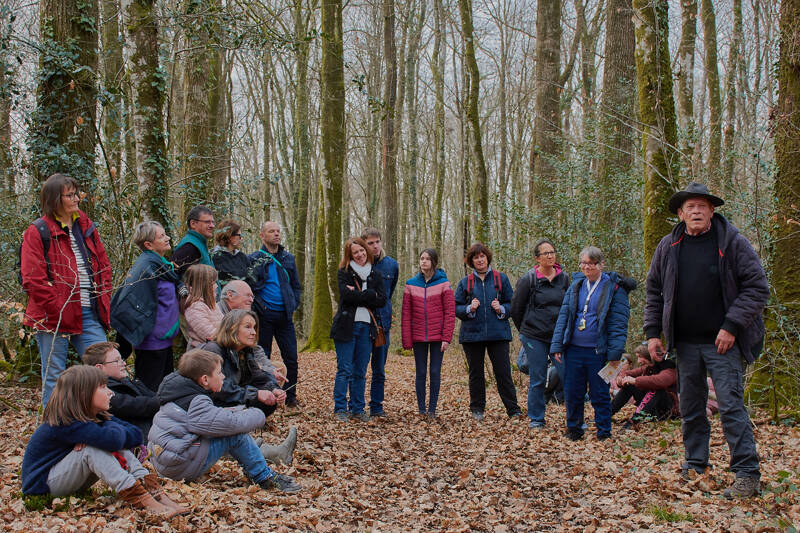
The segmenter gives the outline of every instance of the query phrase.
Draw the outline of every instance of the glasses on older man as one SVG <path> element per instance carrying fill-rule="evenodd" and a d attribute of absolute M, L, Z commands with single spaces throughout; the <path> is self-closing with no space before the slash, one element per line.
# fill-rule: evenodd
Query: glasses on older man
<path fill-rule="evenodd" d="M 583 261 L 579 263 L 580 268 L 581 267 L 590 267 L 588 268 L 596 267 L 598 263 L 596 262 L 587 262 Z"/>

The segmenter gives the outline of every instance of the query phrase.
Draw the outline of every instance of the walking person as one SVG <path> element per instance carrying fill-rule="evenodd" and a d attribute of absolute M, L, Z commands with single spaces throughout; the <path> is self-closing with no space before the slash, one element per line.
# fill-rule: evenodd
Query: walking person
<path fill-rule="evenodd" d="M 96 226 L 78 207 L 81 199 L 78 181 L 63 174 L 52 174 L 42 185 L 40 196 L 42 217 L 34 221 L 24 233 L 20 251 L 20 271 L 23 288 L 29 297 L 23 324 L 35 330 L 35 337 L 41 358 L 42 404 L 46 405 L 57 379 L 66 369 L 68 347 L 71 343 L 80 357 L 91 344 L 105 341 L 109 320 L 112 279 L 110 263 Z"/>
<path fill-rule="evenodd" d="M 484 354 L 488 353 L 496 379 L 498 392 L 509 417 L 521 417 L 522 413 L 517 403 L 516 392 L 511 376 L 511 369 L 509 357 L 509 344 L 512 338 L 510 326 L 508 322 L 513 291 L 506 275 L 491 268 L 492 252 L 483 243 L 475 243 L 468 249 L 464 262 L 473 271 L 459 281 L 455 294 L 456 316 L 462 321 L 459 338 L 467 358 L 469 372 L 470 410 L 474 419 L 483 420 L 486 402 L 484 363 Z"/>
<path fill-rule="evenodd" d="M 573 281 L 565 295 L 554 330 L 550 351 L 558 362 L 564 362 L 564 390 L 567 424 L 567 437 L 574 441 L 581 439 L 584 433 L 584 400 L 588 383 L 591 403 L 593 407 L 598 440 L 611 438 L 611 406 L 609 385 L 598 374 L 608 361 L 620 360 L 626 344 L 629 315 L 629 302 L 628 293 L 636 288 L 635 280 L 624 277 L 615 272 L 603 272 L 604 258 L 601 249 L 589 245 L 580 252 L 580 272 L 573 275 Z"/>
<path fill-rule="evenodd" d="M 416 368 L 415 386 L 419 413 L 435 419 L 440 386 L 443 355 L 452 340 L 453 331 L 455 323 L 455 307 L 454 296 L 445 272 L 438 267 L 438 255 L 434 248 L 426 248 L 419 256 L 419 272 L 405 283 L 401 319 L 402 347 L 407 350 L 413 349 Z M 430 355 L 430 394 L 426 406 L 426 377 Z"/>
<path fill-rule="evenodd" d="M 553 332 L 569 281 L 567 274 L 556 261 L 556 253 L 553 243 L 547 239 L 541 239 L 534 248 L 536 266 L 518 280 L 511 303 L 511 317 L 520 333 L 520 338 L 527 358 L 529 370 L 528 407 L 529 426 L 534 429 L 542 429 L 545 424 L 545 387 L 547 380 L 548 362 L 552 359 L 549 355 Z M 563 364 L 555 363 L 559 376 L 563 378 Z"/>
<path fill-rule="evenodd" d="M 372 267 L 373 256 L 368 251 L 366 242 L 359 237 L 351 237 L 346 241 L 342 258 L 337 275 L 340 300 L 337 312 L 333 319 L 330 336 L 334 341 L 336 349 L 337 367 L 333 394 L 335 415 L 338 420 L 345 421 L 350 417 L 363 421 L 368 421 L 370 417 L 364 410 L 365 404 L 364 396 L 366 373 L 375 338 L 381 325 L 379 316 L 375 312 L 386 303 L 385 287 L 378 272 Z"/>
<path fill-rule="evenodd" d="M 367 245 L 368 252 L 373 256 L 373 267 L 379 274 L 384 285 L 386 296 L 386 304 L 376 311 L 383 326 L 386 338 L 385 345 L 373 347 L 371 358 L 371 377 L 369 406 L 371 416 L 381 417 L 385 415 L 383 404 L 385 395 L 385 369 L 390 341 L 390 331 L 392 323 L 392 299 L 399 277 L 399 265 L 395 259 L 387 255 L 383 249 L 381 235 L 378 229 L 369 227 L 363 230 L 361 237 Z"/>
<path fill-rule="evenodd" d="M 665 351 L 660 335 L 664 334 L 668 351 L 676 353 L 685 458 L 682 468 L 683 479 L 690 479 L 690 469 L 702 474 L 709 466 L 709 448 L 710 428 L 706 411 L 708 392 L 707 373 L 715 386 L 722 427 L 730 452 L 730 469 L 736 476 L 734 483 L 723 492 L 727 498 L 743 498 L 755 496 L 760 491 L 760 467 L 750 419 L 743 400 L 745 362 L 752 363 L 763 345 L 764 327 L 762 313 L 769 296 L 767 280 L 757 254 L 746 238 L 723 216 L 714 211 L 725 202 L 711 194 L 705 185 L 693 182 L 670 198 L 669 210 L 679 216 L 680 222 L 661 240 L 654 253 L 646 281 L 646 300 L 643 325 L 651 358 L 656 363 L 664 358 Z"/>

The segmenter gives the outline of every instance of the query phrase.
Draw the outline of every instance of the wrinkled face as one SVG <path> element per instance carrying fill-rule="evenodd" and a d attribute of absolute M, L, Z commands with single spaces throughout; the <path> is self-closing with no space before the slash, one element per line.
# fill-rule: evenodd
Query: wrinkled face
<path fill-rule="evenodd" d="M 240 344 L 246 347 L 254 347 L 257 343 L 258 337 L 255 320 L 250 316 L 245 316 L 240 323 L 237 333 L 237 338 Z"/>
<path fill-rule="evenodd" d="M 706 230 L 709 226 L 714 210 L 714 208 L 706 198 L 688 198 L 678 210 L 678 214 L 681 220 L 685 222 L 688 232 L 694 235 Z"/>
<path fill-rule="evenodd" d="M 432 268 L 432 262 L 430 256 L 426 253 L 422 253 L 420 257 L 419 262 L 420 270 L 424 272 L 430 272 Z"/>
<path fill-rule="evenodd" d="M 205 213 L 200 215 L 199 219 L 190 221 L 189 228 L 199 233 L 208 239 L 213 238 L 214 226 L 215 228 L 214 218 L 212 214 Z"/>
<path fill-rule="evenodd" d="M 206 378 L 206 388 L 213 392 L 217 392 L 221 391 L 222 386 L 224 382 L 225 377 L 222 371 L 220 363 L 218 363 L 214 371 L 211 375 L 201 376 Z"/>
<path fill-rule="evenodd" d="M 145 241 L 145 247 L 163 256 L 170 250 L 170 238 L 162 227 L 158 227 L 156 230 L 156 234 L 153 241 Z"/>
<path fill-rule="evenodd" d="M 110 407 L 110 400 L 114 393 L 104 384 L 95 390 L 92 397 L 91 405 L 95 415 L 103 411 L 107 411 Z"/>
<path fill-rule="evenodd" d="M 276 246 L 280 244 L 281 240 L 281 228 L 277 223 L 269 222 L 260 230 L 260 237 L 265 246 Z"/>
<path fill-rule="evenodd" d="M 125 379 L 128 375 L 127 368 L 123 359 L 117 349 L 112 349 L 106 353 L 105 360 L 101 365 L 96 365 L 108 376 L 117 380 Z"/>
<path fill-rule="evenodd" d="M 553 246 L 548 243 L 544 243 L 539 246 L 538 253 L 536 257 L 536 261 L 540 266 L 547 267 L 551 267 L 555 264 L 556 260 L 556 253 Z"/>
<path fill-rule="evenodd" d="M 367 252 L 365 248 L 355 243 L 351 243 L 351 253 L 354 261 L 360 266 L 364 266 L 367 262 Z"/>
<path fill-rule="evenodd" d="M 489 265 L 488 258 L 484 253 L 478 253 L 472 257 L 473 268 L 479 272 L 483 272 L 487 270 Z"/>
<path fill-rule="evenodd" d="M 586 277 L 589 281 L 593 282 L 600 278 L 602 271 L 601 264 L 593 261 L 584 255 L 585 256 L 581 256 L 580 262 L 580 266 L 581 270 Z"/>
<path fill-rule="evenodd" d="M 382 242 L 380 236 L 370 236 L 365 239 L 368 248 L 374 259 L 378 258 L 382 250 Z"/>
<path fill-rule="evenodd" d="M 229 292 L 226 299 L 229 310 L 238 309 L 245 309 L 249 310 L 254 300 L 254 296 L 252 291 L 248 284 L 237 280 L 229 282 L 229 285 L 236 283 L 233 288 L 234 292 Z"/>
<path fill-rule="evenodd" d="M 56 215 L 60 217 L 70 217 L 79 212 L 80 194 L 74 187 L 68 186 L 61 189 L 60 208 L 56 210 Z"/>

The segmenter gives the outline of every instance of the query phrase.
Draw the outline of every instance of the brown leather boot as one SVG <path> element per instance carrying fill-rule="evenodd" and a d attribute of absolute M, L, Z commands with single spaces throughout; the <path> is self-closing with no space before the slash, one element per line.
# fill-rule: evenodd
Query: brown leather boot
<path fill-rule="evenodd" d="M 118 495 L 123 501 L 135 508 L 143 510 L 150 514 L 163 517 L 170 518 L 176 514 L 172 509 L 167 507 L 154 499 L 138 479 L 135 484 L 129 488 L 119 492 Z"/>
<path fill-rule="evenodd" d="M 151 495 L 156 500 L 163 505 L 175 511 L 175 515 L 186 514 L 190 511 L 171 499 L 165 492 L 156 473 L 150 473 L 140 479 L 145 488 Z"/>

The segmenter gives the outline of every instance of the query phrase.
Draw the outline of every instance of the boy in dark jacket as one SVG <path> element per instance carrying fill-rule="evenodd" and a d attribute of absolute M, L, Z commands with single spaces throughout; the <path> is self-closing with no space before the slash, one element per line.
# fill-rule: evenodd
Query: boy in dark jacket
<path fill-rule="evenodd" d="M 151 426 L 153 418 L 159 409 L 160 405 L 154 392 L 138 380 L 129 379 L 126 365 L 118 350 L 119 346 L 116 342 L 99 342 L 88 347 L 82 358 L 84 364 L 97 367 L 108 377 L 108 386 L 114 393 L 111 399 L 109 412 L 115 416 L 138 427 L 146 438 Z"/>
<path fill-rule="evenodd" d="M 220 390 L 225 377 L 221 370 L 222 360 L 220 355 L 197 349 L 185 353 L 179 361 L 178 370 L 165 378 L 158 391 L 158 398 L 162 405 L 154 420 L 149 436 L 149 448 L 152 455 L 150 460 L 160 475 L 176 480 L 194 481 L 206 472 L 227 452 L 237 460 L 250 479 L 264 489 L 276 487 L 283 492 L 298 492 L 301 487 L 289 476 L 276 473 L 269 467 L 249 432 L 264 425 L 265 415 L 260 409 L 239 407 L 225 408 L 214 406 L 211 394 Z"/>

